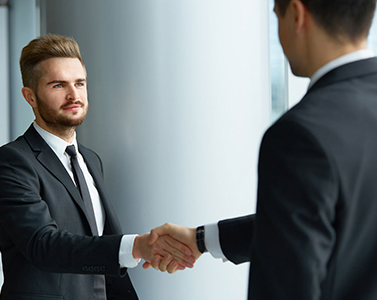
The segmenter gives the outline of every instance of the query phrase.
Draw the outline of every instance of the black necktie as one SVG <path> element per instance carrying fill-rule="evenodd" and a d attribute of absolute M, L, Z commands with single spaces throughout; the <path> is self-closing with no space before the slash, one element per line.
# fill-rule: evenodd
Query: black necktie
<path fill-rule="evenodd" d="M 76 185 L 79 190 L 84 203 L 87 215 L 91 229 L 93 235 L 98 235 L 98 232 L 95 219 L 94 212 L 91 199 L 86 181 L 78 162 L 77 153 L 74 145 L 69 145 L 66 149 L 67 154 L 71 157 L 71 164 L 74 177 Z M 106 300 L 106 290 L 105 277 L 102 275 L 94 275 L 93 278 L 93 300 Z"/>
<path fill-rule="evenodd" d="M 72 172 L 73 172 L 76 185 L 79 190 L 84 203 L 87 215 L 89 222 L 93 235 L 98 235 L 98 232 L 93 208 L 92 203 L 87 184 L 86 183 L 84 175 L 80 167 L 78 161 L 77 154 L 74 144 L 66 147 L 66 153 L 70 156 L 71 160 Z"/>

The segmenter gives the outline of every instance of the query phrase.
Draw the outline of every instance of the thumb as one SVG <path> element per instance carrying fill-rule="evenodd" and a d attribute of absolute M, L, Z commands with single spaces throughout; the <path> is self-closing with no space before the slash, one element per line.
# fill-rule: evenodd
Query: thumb
<path fill-rule="evenodd" d="M 141 266 L 145 269 L 149 269 L 151 266 L 152 265 L 148 262 L 146 262 Z"/>
<path fill-rule="evenodd" d="M 158 240 L 159 236 L 166 235 L 168 235 L 170 231 L 170 225 L 172 224 L 166 223 L 165 224 L 156 228 L 151 230 L 150 235 L 149 241 L 148 244 L 151 245 L 153 244 Z"/>
<path fill-rule="evenodd" d="M 158 239 L 159 237 L 158 233 L 156 233 L 153 229 L 150 233 L 150 235 L 148 243 L 149 246 L 154 244 Z"/>

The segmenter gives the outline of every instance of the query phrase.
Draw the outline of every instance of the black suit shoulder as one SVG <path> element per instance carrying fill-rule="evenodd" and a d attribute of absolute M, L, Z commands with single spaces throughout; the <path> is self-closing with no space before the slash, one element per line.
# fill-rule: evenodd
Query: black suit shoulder
<path fill-rule="evenodd" d="M 108 299 L 120 295 L 126 299 L 138 299 L 124 267 L 120 268 L 118 258 L 122 232 L 116 214 L 107 198 L 103 184 L 102 164 L 98 154 L 79 144 L 80 151 L 94 180 L 106 213 L 106 222 L 104 236 L 92 236 L 81 197 L 72 179 L 59 159 L 54 152 L 31 126 L 22 137 L 0 148 L 0 247 L 2 254 L 5 281 L 2 290 L 1 299 L 17 299 L 15 293 L 21 297 L 32 294 L 61 296 L 62 292 L 67 299 L 89 299 L 93 291 L 93 278 L 99 274 L 106 275 Z"/>
<path fill-rule="evenodd" d="M 258 198 L 253 252 L 252 253 L 253 262 L 250 279 L 250 297 L 257 299 L 368 299 L 376 298 L 363 289 L 358 288 L 356 282 L 363 277 L 363 283 L 370 287 L 375 283 L 363 276 L 368 268 L 367 262 L 376 259 L 370 250 L 376 243 L 374 232 L 376 225 L 374 214 L 377 208 L 375 181 L 377 166 L 377 143 L 375 137 L 377 130 L 377 86 L 377 62 L 375 58 L 342 66 L 328 73 L 314 85 L 300 102 L 277 121 L 265 134 L 261 145 L 258 170 Z M 357 271 L 353 266 L 358 265 Z"/>
<path fill-rule="evenodd" d="M 56 155 L 38 134 L 30 127 L 25 135 L 10 143 L 0 148 L 0 215 L 2 222 L 0 229 L 0 248 L 15 247 L 13 251 L 20 251 L 27 260 L 34 265 L 46 271 L 66 273 L 83 273 L 82 264 L 90 265 L 94 258 L 102 265 L 107 265 L 106 274 L 119 274 L 118 253 L 121 236 L 117 227 L 116 235 L 103 237 L 92 237 L 85 216 L 79 193 L 72 180 Z M 92 161 L 87 167 L 101 169 L 99 157 L 91 150 L 85 148 L 84 152 Z M 105 259 L 100 263 L 97 254 L 106 248 L 111 255 L 107 256 L 116 260 Z M 82 247 L 81 255 L 70 256 L 70 252 Z M 115 218 L 112 211 L 107 214 L 109 219 Z M 108 220 L 113 224 L 117 224 L 118 220 Z M 4 252 L 3 257 L 7 257 L 8 253 Z M 102 175 L 93 175 L 97 177 Z"/>

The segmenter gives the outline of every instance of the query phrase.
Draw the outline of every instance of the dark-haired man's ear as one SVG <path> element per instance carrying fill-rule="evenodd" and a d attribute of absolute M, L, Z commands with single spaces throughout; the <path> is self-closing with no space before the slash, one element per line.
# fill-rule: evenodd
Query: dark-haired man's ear
<path fill-rule="evenodd" d="M 25 99 L 33 109 L 34 108 L 37 106 L 36 100 L 36 96 L 34 92 L 31 88 L 27 87 L 23 87 L 22 90 L 22 94 Z"/>
<path fill-rule="evenodd" d="M 306 29 L 307 25 L 308 18 L 308 14 L 309 12 L 306 7 L 302 2 L 301 0 L 292 0 L 289 5 L 292 10 L 293 16 L 294 16 L 295 28 L 296 33 L 302 33 L 302 31 Z"/>

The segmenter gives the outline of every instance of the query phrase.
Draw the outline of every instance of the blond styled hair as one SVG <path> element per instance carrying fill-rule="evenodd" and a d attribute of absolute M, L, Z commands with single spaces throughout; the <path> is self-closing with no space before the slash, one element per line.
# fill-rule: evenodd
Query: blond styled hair
<path fill-rule="evenodd" d="M 38 85 L 39 81 L 44 74 L 42 68 L 40 68 L 40 63 L 50 58 L 77 58 L 82 64 L 85 67 L 81 56 L 78 44 L 74 39 L 57 35 L 45 35 L 37 38 L 33 40 L 26 46 L 22 50 L 19 63 L 24 87 L 29 87 L 37 94 Z"/>

